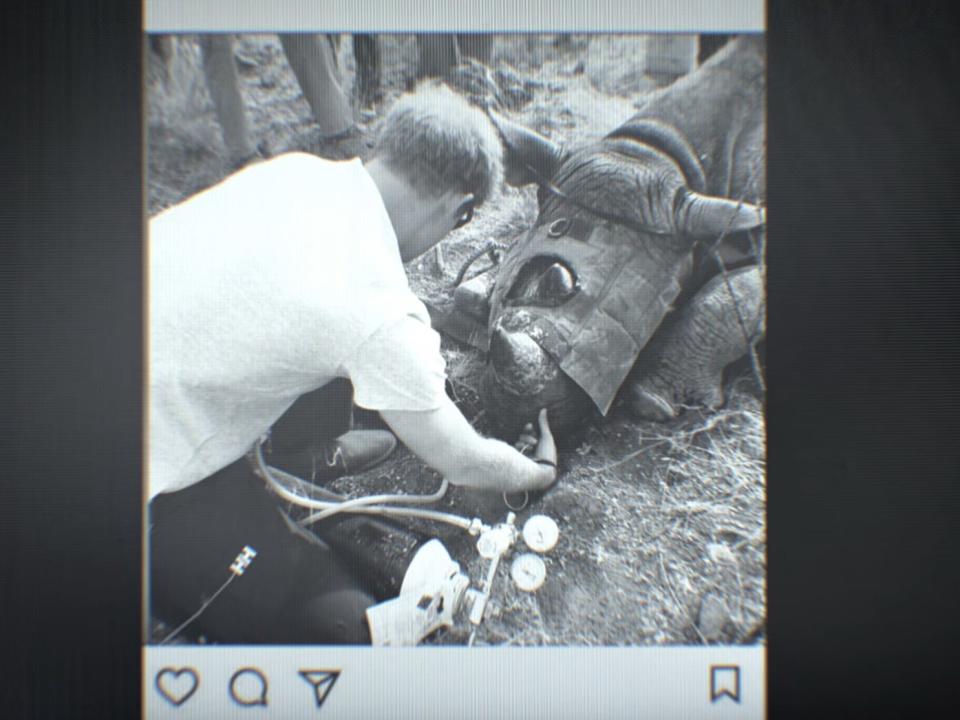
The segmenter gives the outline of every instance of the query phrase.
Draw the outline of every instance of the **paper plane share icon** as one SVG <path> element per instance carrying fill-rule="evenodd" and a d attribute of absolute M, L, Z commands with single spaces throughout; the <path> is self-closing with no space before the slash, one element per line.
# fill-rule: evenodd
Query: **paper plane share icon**
<path fill-rule="evenodd" d="M 338 669 L 313 669 L 305 670 L 303 669 L 299 671 L 301 677 L 312 686 L 315 694 L 316 707 L 321 707 L 338 678 L 341 671 Z"/>

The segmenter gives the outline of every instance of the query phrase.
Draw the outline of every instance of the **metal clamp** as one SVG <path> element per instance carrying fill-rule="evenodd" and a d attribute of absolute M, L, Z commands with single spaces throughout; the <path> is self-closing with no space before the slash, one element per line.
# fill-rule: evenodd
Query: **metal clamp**
<path fill-rule="evenodd" d="M 571 223 L 570 219 L 562 218 L 552 222 L 548 228 L 547 236 L 553 238 L 559 238 L 566 234 L 570 227 Z"/>
<path fill-rule="evenodd" d="M 507 515 L 506 521 L 495 526 L 486 532 L 482 534 L 477 544 L 479 554 L 490 562 L 482 590 L 471 589 L 467 591 L 467 596 L 470 603 L 469 616 L 469 622 L 475 626 L 468 641 L 468 645 L 472 645 L 475 638 L 476 628 L 482 622 L 485 610 L 491 595 L 493 584 L 499 563 L 504 554 L 513 546 L 518 536 L 517 530 L 514 524 L 516 517 L 512 512 Z"/>
<path fill-rule="evenodd" d="M 521 493 L 512 493 L 502 492 L 502 498 L 505 504 L 508 509 L 517 512 L 521 511 L 526 508 L 529 503 L 529 495 L 528 491 L 521 491 L 523 496 L 522 502 L 517 505 L 512 504 L 510 500 L 510 495 L 520 495 Z"/>

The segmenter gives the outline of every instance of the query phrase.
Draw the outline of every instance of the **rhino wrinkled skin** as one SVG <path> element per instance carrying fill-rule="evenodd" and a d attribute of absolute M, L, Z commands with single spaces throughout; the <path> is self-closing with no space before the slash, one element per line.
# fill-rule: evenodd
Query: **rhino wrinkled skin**
<path fill-rule="evenodd" d="M 507 251 L 490 297 L 488 325 L 490 352 L 482 386 L 485 407 L 498 432 L 507 436 L 547 406 L 554 431 L 562 436 L 596 411 L 605 415 L 619 392 L 638 416 L 659 421 L 674 417 L 682 404 L 717 406 L 722 403 L 721 377 L 724 367 L 742 356 L 763 336 L 764 289 L 759 266 L 765 221 L 764 39 L 759 36 L 742 36 L 729 43 L 695 71 L 664 88 L 644 96 L 635 115 L 600 141 L 568 151 L 494 114 L 506 148 L 506 178 L 514 184 L 538 183 L 539 215 L 534 227 Z M 727 269 L 726 278 L 720 273 L 719 259 Z"/>

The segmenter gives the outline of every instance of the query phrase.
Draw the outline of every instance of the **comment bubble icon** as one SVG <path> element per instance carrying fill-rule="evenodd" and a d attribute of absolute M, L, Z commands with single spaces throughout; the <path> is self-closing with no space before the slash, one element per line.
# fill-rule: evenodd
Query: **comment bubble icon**
<path fill-rule="evenodd" d="M 232 700 L 239 705 L 244 707 L 261 706 L 267 706 L 268 682 L 266 676 L 256 667 L 245 667 L 239 669 L 234 673 L 229 682 L 229 693 Z"/>

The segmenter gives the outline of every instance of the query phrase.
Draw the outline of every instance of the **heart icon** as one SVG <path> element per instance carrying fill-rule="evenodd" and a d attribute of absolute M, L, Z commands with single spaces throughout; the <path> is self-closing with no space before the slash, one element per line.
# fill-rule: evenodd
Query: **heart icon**
<path fill-rule="evenodd" d="M 195 669 L 188 667 L 177 669 L 170 667 L 165 667 L 158 672 L 155 678 L 155 684 L 158 691 L 165 699 L 175 706 L 180 706 L 195 693 L 199 685 L 199 679 Z"/>

